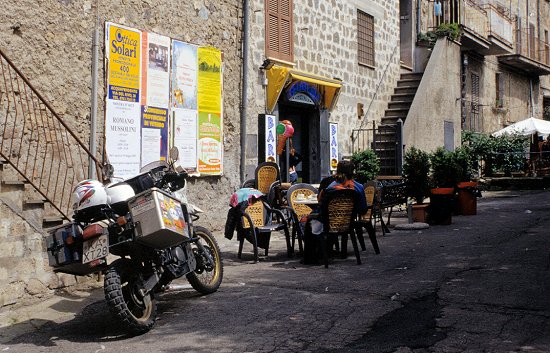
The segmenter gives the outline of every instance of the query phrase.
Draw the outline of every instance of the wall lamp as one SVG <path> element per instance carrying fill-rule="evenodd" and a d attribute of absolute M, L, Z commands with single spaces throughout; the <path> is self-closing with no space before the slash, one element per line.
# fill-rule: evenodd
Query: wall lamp
<path fill-rule="evenodd" d="M 269 59 L 265 59 L 261 66 L 260 67 L 261 70 L 267 70 L 271 69 L 274 65 L 275 63 Z"/>

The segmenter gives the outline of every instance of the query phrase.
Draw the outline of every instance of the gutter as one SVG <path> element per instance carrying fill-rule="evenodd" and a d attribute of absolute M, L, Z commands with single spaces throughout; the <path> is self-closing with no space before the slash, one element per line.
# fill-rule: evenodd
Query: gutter
<path fill-rule="evenodd" d="M 246 162 L 247 129 L 247 115 L 248 93 L 248 84 L 249 40 L 250 29 L 249 26 L 249 0 L 243 0 L 243 21 L 244 19 L 243 28 L 243 63 L 242 86 L 241 114 L 240 119 L 240 140 L 241 144 L 240 159 L 240 186 L 244 183 L 245 178 Z"/>

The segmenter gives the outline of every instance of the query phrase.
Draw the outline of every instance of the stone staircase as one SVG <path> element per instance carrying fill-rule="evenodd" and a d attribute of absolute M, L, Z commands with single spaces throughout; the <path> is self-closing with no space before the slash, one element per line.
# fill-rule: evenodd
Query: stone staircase
<path fill-rule="evenodd" d="M 22 181 L 19 175 L 14 169 L 6 160 L 0 159 L 0 200 L 13 211 L 24 219 L 34 228 L 38 231 L 43 231 L 48 228 L 54 227 L 63 223 L 65 219 L 30 185 L 26 181 Z"/>
<path fill-rule="evenodd" d="M 381 119 L 381 124 L 377 127 L 376 136 L 375 152 L 379 156 L 381 164 L 380 175 L 398 175 L 397 160 L 398 131 L 399 127 L 398 122 L 399 118 L 404 123 L 413 100 L 421 81 L 423 73 L 402 73 L 386 110 L 384 115 Z"/>

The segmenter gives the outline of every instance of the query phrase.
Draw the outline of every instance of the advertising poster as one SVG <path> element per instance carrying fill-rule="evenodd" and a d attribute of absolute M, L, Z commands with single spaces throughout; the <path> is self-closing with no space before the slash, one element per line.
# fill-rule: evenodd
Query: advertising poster
<path fill-rule="evenodd" d="M 110 23 L 106 23 L 106 50 L 108 61 L 108 70 L 107 74 L 108 88 L 108 99 L 132 102 L 139 102 L 140 94 L 140 78 L 141 68 L 140 64 L 141 58 L 141 32 L 137 30 L 128 28 Z"/>
<path fill-rule="evenodd" d="M 144 32 L 142 35 L 143 47 L 144 48 L 143 63 L 142 105 L 150 106 L 169 109 L 170 87 L 170 79 L 169 72 L 171 60 L 170 51 L 170 38 L 156 34 Z"/>
<path fill-rule="evenodd" d="M 265 134 L 266 138 L 265 161 L 272 162 L 276 162 L 276 147 L 277 141 L 276 136 L 276 116 L 272 115 L 265 115 Z"/>
<path fill-rule="evenodd" d="M 197 47 L 193 45 L 174 40 L 172 42 L 172 65 L 171 82 L 172 86 L 171 99 L 172 107 L 177 108 L 181 108 L 193 110 L 197 110 Z"/>
<path fill-rule="evenodd" d="M 198 137 L 198 171 L 202 174 L 218 175 L 222 173 L 222 138 L 221 119 L 219 114 L 213 113 L 199 112 Z"/>
<path fill-rule="evenodd" d="M 140 153 L 141 151 L 140 144 L 140 103 L 111 100 L 107 100 L 106 105 L 106 150 L 108 154 L 109 162 L 114 166 L 114 177 L 125 178 L 134 176 L 138 174 L 140 169 Z"/>
<path fill-rule="evenodd" d="M 153 161 L 166 160 L 167 156 L 168 148 L 168 109 L 146 106 L 142 106 L 141 109 L 142 122 L 141 165 L 141 167 Z M 154 135 L 155 141 L 152 140 Z"/>
<path fill-rule="evenodd" d="M 221 84 L 222 80 L 221 59 L 221 51 L 215 48 L 207 47 L 200 47 L 198 50 L 198 107 L 200 112 L 221 113 Z"/>
<path fill-rule="evenodd" d="M 197 117 L 197 112 L 192 110 L 178 109 L 173 110 L 174 117 L 173 122 L 173 146 L 177 147 L 179 151 L 179 163 L 183 168 L 197 170 L 197 128 L 198 124 Z"/>
<path fill-rule="evenodd" d="M 338 133 L 338 124 L 336 123 L 329 123 L 330 148 L 330 170 L 334 172 L 337 168 L 338 158 L 338 141 L 337 137 Z"/>

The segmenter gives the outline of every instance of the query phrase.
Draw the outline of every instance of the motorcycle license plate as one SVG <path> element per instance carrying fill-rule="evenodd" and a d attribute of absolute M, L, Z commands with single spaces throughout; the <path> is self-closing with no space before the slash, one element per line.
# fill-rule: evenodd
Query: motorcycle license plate
<path fill-rule="evenodd" d="M 83 248 L 82 263 L 84 264 L 107 256 L 109 252 L 108 253 L 108 248 L 109 244 L 107 235 L 102 235 L 98 237 L 90 240 L 85 241 L 83 244 Z"/>

